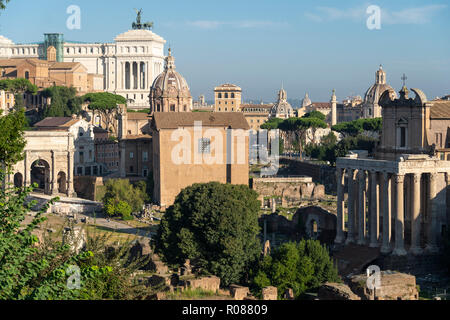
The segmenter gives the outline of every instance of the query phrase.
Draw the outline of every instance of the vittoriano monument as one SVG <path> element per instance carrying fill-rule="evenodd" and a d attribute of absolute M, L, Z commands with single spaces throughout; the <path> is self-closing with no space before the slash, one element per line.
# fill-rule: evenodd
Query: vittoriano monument
<path fill-rule="evenodd" d="M 132 24 L 132 28 L 135 29 L 145 29 L 150 30 L 153 26 L 153 22 L 151 22 L 141 23 L 142 8 L 141 10 L 133 9 L 136 11 L 137 15 L 136 22 L 133 22 Z"/>

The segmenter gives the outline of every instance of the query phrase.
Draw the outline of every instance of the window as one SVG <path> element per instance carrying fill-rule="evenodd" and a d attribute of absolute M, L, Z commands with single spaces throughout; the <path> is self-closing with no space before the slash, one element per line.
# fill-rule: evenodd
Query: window
<path fill-rule="evenodd" d="M 185 104 L 184 106 L 184 112 L 188 111 L 187 110 L 187 106 Z"/>
<path fill-rule="evenodd" d="M 25 74 L 25 79 L 29 79 L 29 71 L 26 71 Z"/>
<path fill-rule="evenodd" d="M 235 94 L 233 93 L 231 93 L 231 98 L 235 98 Z"/>
<path fill-rule="evenodd" d="M 401 127 L 400 130 L 400 147 L 406 147 L 406 129 L 405 127 Z"/>
<path fill-rule="evenodd" d="M 175 112 L 175 104 L 171 104 L 173 105 L 170 105 L 170 111 Z"/>
<path fill-rule="evenodd" d="M 132 166 L 130 166 L 130 171 L 129 169 L 130 173 L 132 173 L 134 172 L 134 167 Z"/>
<path fill-rule="evenodd" d="M 82 167 L 77 167 L 77 175 L 82 175 Z"/>
<path fill-rule="evenodd" d="M 143 169 L 143 177 L 147 177 L 148 175 L 148 169 Z"/>
<path fill-rule="evenodd" d="M 228 93 L 225 93 L 225 98 L 228 98 Z"/>
<path fill-rule="evenodd" d="M 143 161 L 148 161 L 148 152 L 144 151 L 143 153 L 143 157 L 142 155 L 143 158 Z"/>
<path fill-rule="evenodd" d="M 134 153 L 132 152 L 130 152 L 130 159 L 133 159 L 134 157 Z"/>
<path fill-rule="evenodd" d="M 221 99 L 222 98 L 222 94 L 220 93 L 218 93 L 218 98 Z"/>
<path fill-rule="evenodd" d="M 202 154 L 210 154 L 210 146 L 211 142 L 209 138 L 200 138 L 198 142 L 199 153 Z"/>

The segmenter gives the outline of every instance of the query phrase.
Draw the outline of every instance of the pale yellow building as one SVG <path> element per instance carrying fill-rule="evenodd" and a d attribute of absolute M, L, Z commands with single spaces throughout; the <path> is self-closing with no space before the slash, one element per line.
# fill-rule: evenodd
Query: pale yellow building
<path fill-rule="evenodd" d="M 242 89 L 234 84 L 224 84 L 219 86 L 214 89 L 215 103 L 215 112 L 235 112 L 240 111 L 242 98 Z"/>

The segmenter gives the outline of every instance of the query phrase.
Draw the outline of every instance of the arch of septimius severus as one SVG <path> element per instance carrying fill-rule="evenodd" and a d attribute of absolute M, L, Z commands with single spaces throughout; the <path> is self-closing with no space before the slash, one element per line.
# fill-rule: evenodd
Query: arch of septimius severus
<path fill-rule="evenodd" d="M 38 190 L 46 194 L 51 195 L 61 194 L 71 197 L 74 193 L 73 183 L 74 161 L 74 141 L 72 133 L 68 131 L 27 131 L 24 136 L 27 142 L 24 152 L 24 160 L 15 164 L 9 177 L 9 182 L 13 184 L 17 187 L 30 186 L 35 182 L 38 186 Z"/>
<path fill-rule="evenodd" d="M 450 101 L 444 106 L 442 101 L 428 101 L 421 90 L 411 89 L 416 95 L 415 99 L 409 98 L 409 90 L 403 86 L 399 99 L 393 99 L 387 90 L 381 97 L 383 128 L 380 142 L 372 158 L 356 153 L 337 159 L 337 232 L 335 243 L 341 245 L 353 243 L 379 248 L 382 253 L 397 255 L 432 253 L 438 252 L 442 235 L 448 223 L 447 187 L 450 182 L 450 162 L 445 153 L 449 143 L 445 143 L 450 137 L 444 138 L 444 145 L 439 145 L 438 140 L 446 136 L 450 123 Z M 348 196 L 345 209 L 344 195 L 345 189 L 345 179 L 347 182 Z"/>

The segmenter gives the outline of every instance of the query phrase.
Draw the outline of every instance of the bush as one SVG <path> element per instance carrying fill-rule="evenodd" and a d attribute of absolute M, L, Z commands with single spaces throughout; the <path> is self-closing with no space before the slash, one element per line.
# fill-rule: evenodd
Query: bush
<path fill-rule="evenodd" d="M 295 297 L 299 298 L 303 294 L 308 290 L 314 290 L 327 281 L 336 282 L 340 281 L 337 270 L 325 247 L 321 245 L 319 241 L 313 240 L 303 240 L 298 243 L 292 242 L 282 244 L 279 248 L 273 251 L 271 255 L 264 258 L 252 272 L 253 277 L 252 282 L 252 290 L 258 295 L 265 286 L 274 286 L 278 288 L 279 299 L 288 287 L 293 289 Z"/>
<path fill-rule="evenodd" d="M 193 265 L 201 269 L 206 273 L 213 274 L 221 278 L 221 284 L 226 285 L 239 282 L 244 279 L 251 263 L 257 260 L 261 250 L 258 237 L 259 233 L 258 216 L 260 205 L 257 193 L 244 185 L 219 184 L 217 181 L 205 184 L 195 184 L 181 191 L 172 206 L 168 208 L 161 222 L 156 238 L 156 252 L 160 253 L 163 259 L 175 268 L 177 268 L 184 263 L 186 259 L 190 259 Z"/>
<path fill-rule="evenodd" d="M 129 219 L 132 212 L 139 212 L 142 208 L 144 204 L 149 198 L 146 192 L 146 183 L 143 181 L 137 183 L 136 188 L 126 179 L 111 179 L 106 182 L 105 187 L 106 191 L 103 200 L 105 213 L 109 216 L 124 216 Z M 126 214 L 129 210 L 130 214 Z M 121 212 L 124 211 L 125 215 Z"/>

